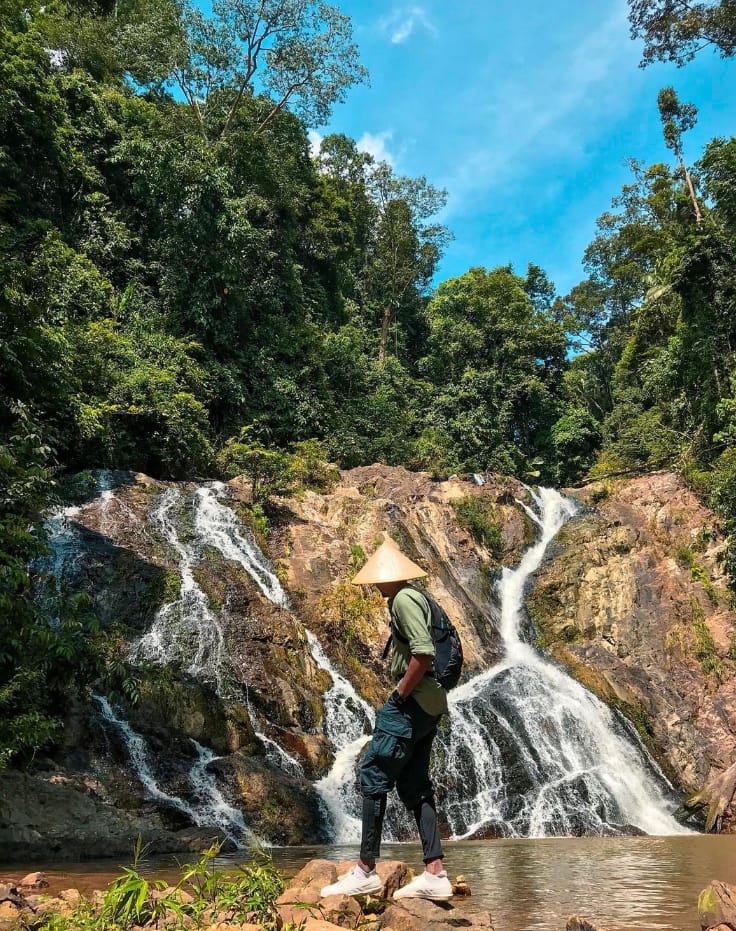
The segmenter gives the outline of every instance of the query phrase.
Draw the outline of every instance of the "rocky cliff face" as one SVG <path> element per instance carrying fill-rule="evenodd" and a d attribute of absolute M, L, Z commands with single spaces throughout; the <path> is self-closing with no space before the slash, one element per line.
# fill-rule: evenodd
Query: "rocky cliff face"
<path fill-rule="evenodd" d="M 554 553 L 538 575 L 528 606 L 540 642 L 587 687 L 628 716 L 675 785 L 697 794 L 707 811 L 709 826 L 736 830 L 736 805 L 732 799 L 736 768 L 736 615 L 720 561 L 724 543 L 715 518 L 673 474 L 659 473 L 629 480 L 594 485 L 572 492 L 590 507 L 560 532 Z"/>
<path fill-rule="evenodd" d="M 310 648 L 307 631 L 314 632 L 332 664 L 370 705 L 377 708 L 390 688 L 380 656 L 389 630 L 383 599 L 350 586 L 350 576 L 387 533 L 428 572 L 427 586 L 462 632 L 469 673 L 491 665 L 499 656 L 493 581 L 502 565 L 513 566 L 534 537 L 535 528 L 519 502 L 527 493 L 518 482 L 490 478 L 482 488 L 467 480 L 433 481 L 425 474 L 373 465 L 343 473 L 334 488 L 277 502 L 264 548 L 271 562 L 255 570 L 245 552 L 255 550 L 245 483 L 236 480 L 227 488 L 164 485 L 141 475 L 108 475 L 80 508 L 55 524 L 53 569 L 62 583 L 89 591 L 101 621 L 118 634 L 121 651 L 144 661 L 138 704 L 112 701 L 145 750 L 145 760 L 131 767 L 130 735 L 94 701 L 77 708 L 67 723 L 65 748 L 52 759 L 40 760 L 30 775 L 1 774 L 0 857 L 13 860 L 129 853 L 139 832 L 155 851 L 193 849 L 213 836 L 193 819 L 190 807 L 204 798 L 227 833 L 227 811 L 242 812 L 248 829 L 271 842 L 290 844 L 323 840 L 325 821 L 313 783 L 330 769 L 335 751 L 325 735 L 325 697 L 333 678 Z M 734 614 L 718 558 L 723 546 L 713 518 L 673 476 L 664 474 L 573 492 L 590 507 L 563 529 L 554 551 L 539 573 L 529 606 L 539 641 L 584 684 L 628 716 L 677 787 L 701 791 L 715 826 L 734 826 L 731 779 L 736 780 L 736 686 L 733 675 Z M 242 539 L 236 554 L 221 522 L 233 520 Z M 155 794 L 141 773 L 141 765 L 155 781 Z M 136 646 L 147 632 L 148 652 Z"/>
<path fill-rule="evenodd" d="M 154 851 L 185 850 L 205 843 L 213 832 L 198 831 L 185 809 L 197 794 L 197 744 L 216 756 L 205 768 L 258 837 L 283 844 L 323 840 L 324 822 L 313 782 L 328 771 L 333 753 L 324 733 L 324 695 L 332 679 L 311 656 L 305 628 L 312 628 L 332 662 L 371 705 L 378 706 L 390 688 L 379 657 L 388 631 L 383 600 L 350 587 L 349 574 L 389 531 L 431 574 L 431 586 L 463 631 L 471 664 L 487 663 L 494 655 L 490 570 L 498 561 L 459 526 L 452 502 L 471 495 L 503 528 L 499 556 L 514 562 L 531 530 L 513 498 L 524 489 L 510 482 L 492 482 L 481 489 L 468 482 L 436 483 L 400 469 L 376 467 L 345 473 L 329 494 L 306 493 L 275 507 L 269 541 L 262 541 L 291 604 L 284 604 L 229 553 L 224 555 L 217 527 L 200 528 L 202 499 L 194 486 L 167 486 L 142 475 L 106 474 L 76 510 L 52 521 L 53 569 L 58 583 L 89 592 L 102 623 L 119 635 L 121 652 L 145 659 L 138 703 L 118 702 L 118 712 L 145 746 L 145 761 L 165 798 L 154 796 L 131 766 L 131 747 L 121 726 L 104 718 L 96 701 L 77 709 L 67 723 L 65 748 L 52 759 L 42 760 L 19 784 L 17 774 L 0 775 L 0 793 L 12 803 L 0 809 L 2 859 L 68 858 L 129 853 L 139 832 Z M 252 545 L 245 484 L 235 480 L 220 502 Z M 168 614 L 181 620 L 177 643 L 160 622 Z M 134 646 L 150 630 L 158 631 L 144 656 Z M 199 643 L 209 640 L 207 650 L 193 661 Z"/>

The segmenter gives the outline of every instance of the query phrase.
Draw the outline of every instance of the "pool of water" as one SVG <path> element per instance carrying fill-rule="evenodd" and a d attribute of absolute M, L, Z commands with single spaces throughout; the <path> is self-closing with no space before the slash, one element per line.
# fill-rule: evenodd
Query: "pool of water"
<path fill-rule="evenodd" d="M 575 912 L 612 931 L 636 929 L 666 929 L 670 931 L 698 931 L 696 902 L 699 893 L 712 878 L 736 884 L 736 836 L 688 836 L 676 837 L 634 837 L 523 839 L 446 843 L 446 864 L 451 877 L 462 873 L 472 888 L 472 898 L 461 904 L 463 910 L 492 912 L 495 931 L 563 931 L 567 917 Z M 115 860 L 75 865 L 56 864 L 46 869 L 52 892 L 73 886 L 85 891 L 103 887 L 117 874 Z M 313 856 L 342 860 L 354 857 L 358 850 L 349 846 L 274 848 L 270 851 L 276 864 L 290 876 Z M 383 857 L 406 860 L 416 869 L 421 867 L 420 848 L 414 844 L 384 845 Z M 170 860 L 146 862 L 144 871 L 172 879 L 177 876 L 176 863 Z M 18 877 L 27 865 L 0 867 L 0 876 Z M 244 855 L 219 858 L 222 867 L 243 861 Z"/>

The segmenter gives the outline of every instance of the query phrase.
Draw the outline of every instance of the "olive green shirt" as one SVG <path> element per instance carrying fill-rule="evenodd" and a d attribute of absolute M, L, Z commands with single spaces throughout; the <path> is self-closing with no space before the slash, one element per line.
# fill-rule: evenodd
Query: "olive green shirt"
<path fill-rule="evenodd" d="M 397 682 L 402 678 L 407 669 L 412 655 L 435 657 L 435 648 L 431 632 L 431 609 L 425 597 L 419 592 L 406 586 L 400 590 L 389 604 L 392 618 L 399 631 L 409 643 L 404 643 L 392 634 L 393 648 L 390 670 L 393 680 Z M 440 715 L 448 711 L 446 690 L 433 677 L 425 675 L 412 692 L 411 695 L 425 712 L 432 715 Z"/>

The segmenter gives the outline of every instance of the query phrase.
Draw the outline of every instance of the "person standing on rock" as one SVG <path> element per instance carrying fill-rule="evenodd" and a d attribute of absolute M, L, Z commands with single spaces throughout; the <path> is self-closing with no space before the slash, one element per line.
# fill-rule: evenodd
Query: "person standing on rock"
<path fill-rule="evenodd" d="M 427 575 L 420 567 L 404 556 L 393 541 L 386 539 L 352 581 L 356 585 L 375 585 L 388 602 L 391 619 L 393 653 L 390 671 L 396 687 L 386 703 L 377 713 L 374 732 L 361 766 L 360 777 L 363 800 L 360 858 L 356 866 L 337 881 L 321 890 L 322 897 L 338 894 L 355 895 L 379 892 L 384 886 L 376 871 L 388 792 L 395 786 L 402 801 L 415 817 L 423 848 L 424 872 L 394 894 L 394 898 L 417 897 L 439 900 L 451 899 L 452 887 L 443 866 L 443 850 L 440 842 L 433 787 L 429 775 L 431 750 L 441 716 L 448 711 L 446 691 L 432 675 L 435 649 L 432 633 L 432 613 L 427 597 L 406 582 Z"/>

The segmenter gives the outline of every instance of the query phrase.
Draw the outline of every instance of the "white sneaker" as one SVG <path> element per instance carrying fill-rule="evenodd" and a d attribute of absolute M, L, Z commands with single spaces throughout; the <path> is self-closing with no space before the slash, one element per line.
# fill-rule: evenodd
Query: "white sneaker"
<path fill-rule="evenodd" d="M 453 896 L 452 887 L 445 870 L 436 876 L 425 871 L 409 883 L 395 892 L 392 898 L 396 899 L 416 897 L 439 901 L 448 900 Z"/>
<path fill-rule="evenodd" d="M 321 889 L 320 896 L 324 898 L 329 896 L 341 894 L 351 896 L 373 894 L 382 890 L 384 885 L 374 868 L 367 875 L 357 864 L 353 869 L 339 878 L 336 882 Z"/>

